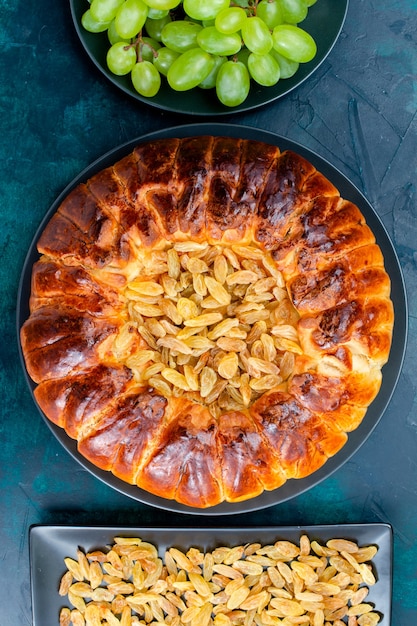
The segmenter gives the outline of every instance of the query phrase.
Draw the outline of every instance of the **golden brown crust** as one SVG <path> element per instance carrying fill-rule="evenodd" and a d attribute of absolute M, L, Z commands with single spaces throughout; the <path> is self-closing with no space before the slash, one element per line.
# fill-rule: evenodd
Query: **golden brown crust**
<path fill-rule="evenodd" d="M 167 400 L 160 396 L 146 391 L 140 393 L 123 395 L 110 405 L 96 421 L 93 428 L 79 439 L 79 450 L 84 456 L 101 469 L 112 471 L 115 475 L 130 483 L 135 481 L 136 468 L 145 451 L 152 441 L 164 417 Z"/>
<path fill-rule="evenodd" d="M 98 419 L 102 412 L 114 403 L 116 399 L 127 392 L 131 386 L 132 380 L 132 373 L 125 367 L 107 367 L 101 364 L 89 369 L 84 369 L 78 373 L 59 378 L 53 378 L 42 382 L 35 388 L 35 397 L 41 409 L 53 423 L 65 429 L 69 436 L 77 440 L 81 440 Z"/>
<path fill-rule="evenodd" d="M 78 451 L 99 468 L 156 495 L 199 508 L 214 506 L 222 501 L 237 502 L 280 487 L 287 479 L 309 476 L 345 445 L 347 434 L 359 426 L 381 385 L 381 368 L 388 359 L 393 329 L 393 310 L 382 252 L 358 207 L 341 197 L 334 185 L 301 156 L 258 141 L 207 136 L 156 140 L 137 146 L 133 152 L 71 191 L 46 226 L 37 245 L 42 258 L 33 266 L 30 316 L 21 329 L 21 342 L 28 372 L 36 384 L 35 397 L 46 416 L 78 442 Z M 294 352 L 292 374 L 242 410 L 222 410 L 214 415 L 196 393 L 167 396 L 142 380 L 125 364 L 150 348 L 144 334 L 129 326 L 129 305 L 125 287 L 145 270 L 147 280 L 154 280 L 148 254 L 189 240 L 217 246 L 252 245 L 273 258 L 296 313 L 299 348 Z M 128 338 L 124 361 L 119 358 L 121 335 Z"/>
<path fill-rule="evenodd" d="M 299 323 L 299 335 L 304 352 L 317 358 L 324 354 L 336 354 L 338 349 L 343 345 L 354 351 L 359 350 L 362 354 L 372 358 L 376 362 L 380 362 L 382 367 L 390 348 L 393 320 L 393 311 L 391 302 L 386 298 L 371 295 L 369 298 L 351 299 L 336 306 L 326 309 L 316 315 L 303 317 Z"/>
<path fill-rule="evenodd" d="M 99 353 L 100 345 L 116 331 L 116 325 L 110 320 L 104 320 L 73 310 L 58 309 L 48 306 L 34 311 L 22 330 L 22 349 L 25 354 L 28 372 L 32 379 L 37 383 L 54 378 L 61 378 L 99 363 L 101 359 Z"/>
<path fill-rule="evenodd" d="M 195 507 L 206 507 L 215 505 L 222 500 L 221 481 L 221 460 L 218 454 L 216 437 L 217 427 L 215 420 L 204 407 L 185 401 L 172 399 L 167 415 L 167 422 L 157 434 L 152 450 L 137 478 L 136 483 L 141 487 L 153 493 L 164 496 Z"/>
<path fill-rule="evenodd" d="M 255 421 L 250 415 L 239 412 L 229 412 L 219 417 L 219 434 L 220 454 L 222 461 L 222 479 L 226 500 L 233 501 L 254 497 L 266 489 L 270 490 L 280 487 L 286 480 L 286 475 L 280 463 L 262 432 L 257 426 Z"/>
<path fill-rule="evenodd" d="M 345 434 L 336 430 L 321 420 L 309 402 L 302 404 L 294 394 L 277 391 L 273 391 L 266 394 L 253 405 L 251 412 L 265 438 L 276 456 L 287 478 L 302 478 L 312 473 L 321 467 L 328 458 L 334 454 L 343 446 L 347 439 Z M 327 408 L 330 412 L 337 407 L 335 403 Z"/>
<path fill-rule="evenodd" d="M 80 266 L 67 266 L 59 261 L 42 259 L 34 264 L 32 274 L 32 280 L 30 306 L 32 312 L 39 308 L 49 307 L 74 309 L 87 312 L 93 316 L 104 317 L 111 317 L 121 308 L 120 297 L 117 289 L 113 288 L 109 281 L 103 282 Z M 119 281 L 123 285 L 124 281 Z"/>

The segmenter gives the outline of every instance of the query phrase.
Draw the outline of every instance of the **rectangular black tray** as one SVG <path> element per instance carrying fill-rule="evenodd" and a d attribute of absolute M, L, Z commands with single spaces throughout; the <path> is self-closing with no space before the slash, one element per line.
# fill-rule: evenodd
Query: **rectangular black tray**
<path fill-rule="evenodd" d="M 60 580 L 65 570 L 64 558 L 69 557 L 75 558 L 78 546 L 85 551 L 102 548 L 112 543 L 114 536 L 137 537 L 155 544 L 162 556 L 166 548 L 173 546 L 183 550 L 196 547 L 202 550 L 211 550 L 219 546 L 231 546 L 254 542 L 269 544 L 281 539 L 298 542 L 302 534 L 307 534 L 311 540 L 324 542 L 332 538 L 342 538 L 354 541 L 363 546 L 372 544 L 378 546 L 378 552 L 372 561 L 377 580 L 376 584 L 371 587 L 366 601 L 375 604 L 375 610 L 383 615 L 379 626 L 391 626 L 392 566 L 392 528 L 387 524 L 354 524 L 352 525 L 335 525 L 280 527 L 236 528 L 166 528 L 58 526 L 42 525 L 32 526 L 30 530 L 30 555 L 33 626 L 57 626 L 59 622 L 59 612 L 66 600 L 57 594 Z"/>

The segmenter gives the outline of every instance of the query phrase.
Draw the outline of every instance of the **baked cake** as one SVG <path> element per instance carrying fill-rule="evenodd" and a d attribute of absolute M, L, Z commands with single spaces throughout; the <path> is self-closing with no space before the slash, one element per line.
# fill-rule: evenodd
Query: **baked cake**
<path fill-rule="evenodd" d="M 382 252 L 358 207 L 341 197 L 336 187 L 301 156 L 262 142 L 224 137 L 203 136 L 153 140 L 137 146 L 132 153 L 71 190 L 42 232 L 38 244 L 40 257 L 33 267 L 29 317 L 21 329 L 21 344 L 29 375 L 36 384 L 34 395 L 45 416 L 77 441 L 79 453 L 96 466 L 152 494 L 198 508 L 245 500 L 313 473 L 345 445 L 349 433 L 358 427 L 381 386 L 381 369 L 388 359 L 393 329 L 393 307 Z"/>

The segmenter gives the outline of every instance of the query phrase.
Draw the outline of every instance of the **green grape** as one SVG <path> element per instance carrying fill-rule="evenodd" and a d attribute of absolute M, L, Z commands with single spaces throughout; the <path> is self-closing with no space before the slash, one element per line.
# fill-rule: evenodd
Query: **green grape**
<path fill-rule="evenodd" d="M 123 42 L 117 42 L 109 48 L 106 59 L 109 70 L 114 74 L 119 76 L 128 74 L 132 69 L 136 62 L 136 52 L 134 47 Z"/>
<path fill-rule="evenodd" d="M 148 14 L 148 18 L 145 23 L 145 28 L 148 35 L 157 41 L 161 42 L 162 40 L 161 34 L 163 28 L 167 23 L 171 22 L 171 18 L 169 14 L 163 17 L 156 19 L 150 18 L 149 13 Z"/>
<path fill-rule="evenodd" d="M 202 29 L 197 36 L 197 44 L 205 51 L 215 55 L 228 56 L 236 54 L 241 48 L 241 38 L 237 33 L 227 34 L 220 33 L 215 26 L 211 26 Z"/>
<path fill-rule="evenodd" d="M 240 51 L 235 55 L 235 59 L 242 62 L 243 63 L 247 66 L 248 65 L 248 61 L 249 55 L 252 53 L 246 47 L 242 47 Z"/>
<path fill-rule="evenodd" d="M 284 22 L 283 12 L 282 7 L 279 0 L 261 0 L 257 6 L 256 15 L 265 22 L 269 29 L 272 30 L 276 26 Z"/>
<path fill-rule="evenodd" d="M 203 27 L 199 24 L 184 20 L 179 20 L 177 21 L 172 21 L 164 26 L 161 33 L 161 38 L 164 45 L 180 53 L 184 52 L 197 46 L 197 36 Z"/>
<path fill-rule="evenodd" d="M 180 55 L 173 63 L 169 69 L 167 76 L 168 84 L 176 91 L 185 91 L 193 88 L 207 78 L 214 66 L 214 61 L 213 56 L 199 48 L 193 48 Z"/>
<path fill-rule="evenodd" d="M 165 17 L 169 15 L 169 11 L 165 10 L 153 9 L 149 7 L 148 10 L 148 18 L 153 19 L 160 19 Z"/>
<path fill-rule="evenodd" d="M 280 80 L 280 68 L 277 62 L 271 54 L 259 55 L 251 53 L 248 58 L 248 68 L 250 76 L 259 84 L 263 86 L 273 86 Z"/>
<path fill-rule="evenodd" d="M 299 67 L 299 63 L 286 58 L 281 55 L 273 48 L 269 54 L 274 57 L 278 64 L 280 69 L 280 79 L 286 79 L 292 77 L 297 71 Z"/>
<path fill-rule="evenodd" d="M 229 0 L 183 0 L 183 6 L 184 10 L 187 15 L 196 20 L 206 20 L 215 19 L 218 13 L 229 6 Z"/>
<path fill-rule="evenodd" d="M 307 16 L 308 12 L 308 8 L 306 0 L 280 0 L 281 5 L 282 7 L 284 22 L 292 24 L 296 24 L 304 20 Z"/>
<path fill-rule="evenodd" d="M 272 48 L 273 42 L 272 36 L 267 25 L 259 18 L 255 16 L 247 18 L 242 27 L 241 31 L 243 42 L 250 51 L 259 54 L 266 54 Z"/>
<path fill-rule="evenodd" d="M 90 7 L 91 17 L 97 22 L 110 22 L 114 19 L 119 8 L 124 2 L 126 0 L 92 0 Z"/>
<path fill-rule="evenodd" d="M 139 50 L 138 55 L 140 60 L 144 60 L 148 61 L 153 62 L 155 55 L 156 57 L 157 50 L 161 47 L 159 43 L 153 39 L 145 36 L 140 38 L 139 43 Z"/>
<path fill-rule="evenodd" d="M 133 86 L 138 93 L 146 97 L 154 97 L 158 92 L 161 85 L 161 77 L 157 69 L 152 62 L 146 60 L 136 63 L 134 66 L 131 73 L 131 78 Z"/>
<path fill-rule="evenodd" d="M 97 33 L 106 31 L 110 27 L 111 22 L 98 22 L 92 17 L 90 9 L 86 10 L 81 18 L 81 23 L 85 30 L 89 31 L 87 32 Z"/>
<path fill-rule="evenodd" d="M 241 29 L 244 21 L 247 19 L 247 15 L 244 9 L 240 7 L 229 7 L 224 9 L 218 13 L 215 19 L 215 26 L 218 31 L 225 34 L 230 34 L 235 33 Z"/>
<path fill-rule="evenodd" d="M 154 58 L 153 62 L 155 66 L 162 75 L 167 76 L 168 71 L 173 63 L 181 54 L 166 47 L 162 47 L 158 49 L 157 54 Z"/>
<path fill-rule="evenodd" d="M 307 6 L 310 7 L 314 5 L 317 1 L 318 0 L 307 0 Z"/>
<path fill-rule="evenodd" d="M 169 11 L 177 7 L 181 3 L 180 0 L 144 0 L 145 4 L 147 4 L 149 8 L 160 11 Z"/>
<path fill-rule="evenodd" d="M 237 61 L 227 60 L 219 69 L 216 84 L 216 94 L 221 103 L 229 107 L 237 106 L 245 101 L 249 93 L 250 85 L 250 78 L 248 70 L 244 63 Z"/>
<path fill-rule="evenodd" d="M 148 6 L 141 0 L 126 0 L 119 9 L 115 18 L 115 29 L 122 38 L 129 39 L 135 37 L 140 31 L 145 23 L 148 13 Z"/>
<path fill-rule="evenodd" d="M 308 62 L 313 59 L 317 51 L 316 43 L 310 34 L 295 25 L 287 24 L 283 24 L 275 27 L 273 31 L 273 46 L 275 50 L 288 59 L 301 63 Z"/>
<path fill-rule="evenodd" d="M 218 72 L 221 66 L 227 61 L 227 57 L 217 56 L 213 56 L 214 64 L 213 68 L 208 76 L 201 82 L 200 82 L 198 86 L 203 89 L 210 89 L 215 88 L 217 79 Z"/>
<path fill-rule="evenodd" d="M 118 42 L 125 42 L 123 43 L 128 44 L 130 43 L 130 39 L 125 39 L 118 34 L 115 27 L 115 18 L 110 24 L 108 29 L 107 32 L 108 39 L 111 45 L 112 45 Z"/>

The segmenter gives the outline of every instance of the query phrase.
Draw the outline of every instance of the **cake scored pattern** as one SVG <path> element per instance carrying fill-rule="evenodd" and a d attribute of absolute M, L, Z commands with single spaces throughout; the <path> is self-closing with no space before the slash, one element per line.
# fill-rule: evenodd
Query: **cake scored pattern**
<path fill-rule="evenodd" d="M 317 470 L 346 443 L 347 433 L 358 427 L 381 384 L 381 368 L 388 358 L 393 324 L 390 284 L 380 249 L 357 206 L 341 198 L 336 188 L 301 156 L 260 142 L 214 137 L 157 140 L 138 146 L 131 154 L 70 192 L 44 230 L 37 245 L 42 258 L 34 265 L 29 318 L 22 328 L 22 346 L 29 374 L 37 384 L 34 396 L 47 417 L 78 441 L 78 451 L 97 466 L 152 493 L 198 508 L 252 498 L 266 489 L 276 489 L 290 478 L 302 478 Z M 168 337 L 209 341 L 219 319 L 187 337 L 186 314 L 177 319 L 169 306 L 180 306 L 174 287 L 203 314 L 220 313 L 220 320 L 239 320 L 222 338 L 241 350 L 223 350 L 215 334 L 215 347 L 187 355 L 163 345 Z M 257 281 L 270 280 L 272 299 L 261 301 L 267 291 L 253 292 L 253 283 L 234 283 L 230 276 L 241 271 L 259 273 Z M 201 309 L 214 296 L 198 292 L 223 274 L 225 289 L 232 301 Z M 207 380 L 224 387 L 210 403 L 201 391 L 203 370 Z M 167 369 L 184 377 L 186 388 L 177 387 Z M 256 360 L 271 364 L 271 374 L 256 371 Z M 196 269 L 203 260 L 209 267 L 208 272 L 190 272 L 190 258 Z M 140 282 L 159 285 L 147 299 Z M 252 296 L 249 318 L 237 309 Z M 259 381 L 269 374 L 272 386 L 258 389 Z M 253 254 L 245 262 L 234 250 Z M 197 389 L 193 388 L 192 370 L 197 370 Z M 154 335 L 161 322 L 165 336 Z M 139 284 L 139 301 L 133 295 Z M 218 363 L 225 356 L 223 371 Z"/>

